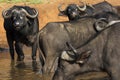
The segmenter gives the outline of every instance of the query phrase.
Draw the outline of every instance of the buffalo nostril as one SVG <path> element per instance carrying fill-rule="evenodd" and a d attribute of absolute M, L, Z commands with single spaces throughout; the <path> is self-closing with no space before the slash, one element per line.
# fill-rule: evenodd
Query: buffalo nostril
<path fill-rule="evenodd" d="M 15 22 L 14 25 L 15 26 L 19 26 L 21 24 L 19 22 Z"/>
<path fill-rule="evenodd" d="M 76 14 L 76 12 L 72 12 L 72 15 L 75 16 Z"/>
<path fill-rule="evenodd" d="M 76 12 L 72 12 L 72 14 L 76 14 Z"/>

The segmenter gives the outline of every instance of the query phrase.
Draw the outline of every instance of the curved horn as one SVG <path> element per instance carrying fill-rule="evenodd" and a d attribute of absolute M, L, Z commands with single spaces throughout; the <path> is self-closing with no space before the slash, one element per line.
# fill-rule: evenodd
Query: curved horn
<path fill-rule="evenodd" d="M 91 4 L 88 3 L 87 5 L 93 9 L 95 9 L 95 7 Z"/>
<path fill-rule="evenodd" d="M 106 19 L 107 18 L 102 18 L 98 19 L 95 23 L 95 27 L 97 31 L 101 31 L 102 30 L 106 27 L 105 23 L 108 23 Z M 100 22 L 102 25 L 101 27 L 99 24 Z"/>
<path fill-rule="evenodd" d="M 107 18 L 102 18 L 98 19 L 95 23 L 95 27 L 97 31 L 100 31 L 106 28 L 111 26 L 112 25 L 117 24 L 115 23 L 120 23 L 120 20 L 114 20 L 109 22 L 105 19 Z M 101 23 L 102 25 L 102 26 L 98 24 Z"/>
<path fill-rule="evenodd" d="M 67 46 L 71 49 L 76 57 L 77 57 L 77 53 L 78 53 L 76 49 L 68 42 L 66 42 Z"/>
<path fill-rule="evenodd" d="M 63 51 L 61 55 L 61 59 L 69 61 L 75 61 L 77 59 L 78 55 L 78 53 L 76 49 L 68 42 L 66 42 L 67 46 L 71 49 L 67 51 Z"/>
<path fill-rule="evenodd" d="M 64 3 L 60 4 L 59 3 L 58 9 L 60 12 L 65 11 L 61 9 L 61 8 L 63 4 Z"/>
<path fill-rule="evenodd" d="M 83 6 L 82 9 L 78 4 L 77 6 L 80 11 L 85 11 L 86 9 L 86 4 L 85 3 L 80 1 L 81 4 L 82 2 Z"/>
<path fill-rule="evenodd" d="M 69 61 L 75 61 L 77 59 L 75 59 L 73 54 L 69 51 L 63 51 L 61 55 L 61 59 Z"/>
<path fill-rule="evenodd" d="M 112 20 L 114 21 L 110 21 L 107 25 L 106 27 L 108 27 L 114 24 L 119 23 L 120 23 L 120 20 Z"/>
<path fill-rule="evenodd" d="M 36 14 L 34 15 L 30 15 L 26 10 L 22 8 L 21 11 L 23 11 L 28 17 L 33 18 L 37 17 L 38 16 L 38 12 L 35 8 L 34 11 Z"/>
<path fill-rule="evenodd" d="M 2 14 L 3 18 L 10 18 L 11 17 L 11 13 L 8 14 L 8 11 L 11 9 L 9 8 L 4 10 L 3 9 Z"/>

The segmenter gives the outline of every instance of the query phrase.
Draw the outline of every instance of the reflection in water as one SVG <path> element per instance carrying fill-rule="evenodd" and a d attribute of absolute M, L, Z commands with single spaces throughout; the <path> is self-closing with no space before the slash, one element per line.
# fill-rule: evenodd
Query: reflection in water
<path fill-rule="evenodd" d="M 14 61 L 16 62 L 11 61 L 10 57 L 9 52 L 3 52 L 5 53 L 0 53 L 0 80 L 42 80 L 41 77 L 41 75 L 36 73 L 39 71 L 39 59 L 36 60 L 38 61 L 33 61 L 32 63 L 31 55 L 29 54 L 25 54 L 25 58 L 24 62 L 18 62 Z"/>
<path fill-rule="evenodd" d="M 40 63 L 39 65 L 39 60 L 37 57 L 37 61 L 32 61 L 30 52 L 29 51 L 31 50 L 26 51 L 27 54 L 25 54 L 25 58 L 24 62 L 11 62 L 11 61 L 10 57 L 9 52 L 0 53 L 0 80 L 49 80 L 49 76 L 46 77 L 46 74 L 45 76 L 41 76 L 39 73 L 39 69 Z M 80 76 L 75 80 L 110 80 L 106 78 L 102 79 L 96 79 L 101 77 L 101 76 L 105 77 L 107 75 L 104 73 L 98 73 L 94 72 L 94 73 L 85 74 L 81 76 Z M 94 77 L 95 79 L 91 79 L 89 78 Z"/>
<path fill-rule="evenodd" d="M 10 80 L 40 80 L 40 75 L 37 75 L 36 72 L 39 69 L 37 68 L 37 62 L 34 62 L 32 63 L 32 66 L 30 65 L 25 64 L 24 62 L 18 62 L 11 65 L 10 76 L 11 76 L 11 79 Z M 31 66 L 31 67 L 30 66 Z M 34 71 L 35 71 L 35 72 Z"/>
<path fill-rule="evenodd" d="M 34 72 L 38 72 L 39 70 L 38 66 L 36 61 L 32 61 L 32 68 Z"/>

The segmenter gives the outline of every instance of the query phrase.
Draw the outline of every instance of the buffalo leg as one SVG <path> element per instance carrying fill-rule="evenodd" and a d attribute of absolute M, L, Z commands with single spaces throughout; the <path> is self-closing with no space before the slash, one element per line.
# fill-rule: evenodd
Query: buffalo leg
<path fill-rule="evenodd" d="M 54 58 L 56 58 L 52 56 L 48 56 L 47 58 L 46 56 L 46 60 L 45 63 L 43 67 L 43 73 L 48 74 L 49 73 L 53 73 L 54 72 L 53 68 L 54 64 Z"/>
<path fill-rule="evenodd" d="M 23 45 L 23 44 L 16 42 L 15 45 L 15 49 L 17 53 L 18 57 L 17 59 L 18 61 L 22 61 L 24 58 L 24 54 L 22 49 Z"/>
<path fill-rule="evenodd" d="M 38 69 L 37 64 L 37 62 L 36 61 L 32 61 L 32 68 L 35 73 Z"/>
<path fill-rule="evenodd" d="M 64 80 L 64 73 L 62 69 L 58 68 L 55 73 L 53 77 L 53 80 Z"/>
<path fill-rule="evenodd" d="M 12 36 L 8 33 L 6 33 L 7 40 L 9 47 L 10 55 L 12 60 L 14 60 L 14 49 Z"/>
<path fill-rule="evenodd" d="M 43 74 L 47 75 L 48 76 L 49 74 L 49 78 L 52 78 L 58 66 L 58 57 L 56 55 L 52 55 L 50 52 L 49 54 L 50 50 L 45 50 L 48 51 L 46 58 L 45 63 L 43 67 Z M 53 53 L 56 53 L 57 55 L 57 53 L 53 51 Z"/>
<path fill-rule="evenodd" d="M 41 55 L 39 55 L 40 64 L 40 68 L 39 73 L 42 74 L 43 74 L 43 71 L 44 61 Z"/>
<path fill-rule="evenodd" d="M 35 42 L 32 47 L 32 60 L 36 60 L 36 56 L 37 48 L 37 43 Z"/>

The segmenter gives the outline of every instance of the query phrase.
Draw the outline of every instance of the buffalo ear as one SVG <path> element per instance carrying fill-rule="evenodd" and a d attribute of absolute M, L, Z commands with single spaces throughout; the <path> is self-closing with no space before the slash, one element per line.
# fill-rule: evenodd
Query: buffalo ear
<path fill-rule="evenodd" d="M 78 59 L 77 58 L 76 63 L 83 64 L 88 60 L 91 55 L 92 51 L 88 50 L 89 51 L 86 51 L 80 54 L 80 58 L 79 56 Z"/>
<path fill-rule="evenodd" d="M 66 11 L 60 11 L 58 15 L 59 16 L 67 16 L 66 13 Z"/>
<path fill-rule="evenodd" d="M 107 18 L 101 18 L 97 20 L 94 25 L 95 30 L 99 32 L 100 31 L 104 30 L 107 26 L 108 22 L 106 19 Z"/>

